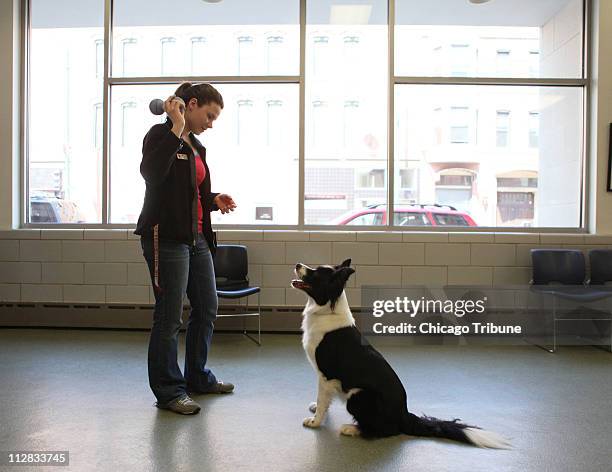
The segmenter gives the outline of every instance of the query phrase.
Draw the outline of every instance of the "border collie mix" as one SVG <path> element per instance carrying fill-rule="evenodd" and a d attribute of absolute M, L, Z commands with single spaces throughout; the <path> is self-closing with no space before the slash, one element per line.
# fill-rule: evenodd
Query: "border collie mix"
<path fill-rule="evenodd" d="M 317 401 L 308 407 L 315 415 L 304 420 L 303 425 L 314 429 L 321 425 L 333 397 L 337 395 L 345 401 L 348 412 L 352 415 L 356 424 L 344 424 L 339 433 L 350 436 L 385 437 L 402 434 L 431 437 L 446 438 L 486 448 L 509 448 L 510 444 L 498 434 L 462 423 L 458 419 L 446 421 L 426 416 L 418 417 L 407 410 L 407 396 L 403 386 L 396 373 L 379 352 L 371 346 L 358 330 L 348 304 L 344 288 L 349 277 L 355 272 L 348 259 L 338 266 L 319 266 L 316 270 L 298 262 L 295 267 L 296 280 L 290 282 L 293 287 L 306 293 L 308 297 L 303 314 L 303 345 L 308 358 L 318 375 L 318 390 Z"/>

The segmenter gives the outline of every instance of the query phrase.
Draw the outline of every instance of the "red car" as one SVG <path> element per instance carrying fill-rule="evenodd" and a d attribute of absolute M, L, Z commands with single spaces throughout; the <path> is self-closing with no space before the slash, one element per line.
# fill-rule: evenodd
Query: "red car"
<path fill-rule="evenodd" d="M 404 206 L 396 208 L 394 215 L 394 225 L 399 226 L 478 226 L 470 215 L 451 206 L 435 204 L 428 205 L 414 204 L 415 205 Z M 387 225 L 387 214 L 386 205 L 378 204 L 355 210 L 340 216 L 333 220 L 332 224 L 341 225 Z"/>

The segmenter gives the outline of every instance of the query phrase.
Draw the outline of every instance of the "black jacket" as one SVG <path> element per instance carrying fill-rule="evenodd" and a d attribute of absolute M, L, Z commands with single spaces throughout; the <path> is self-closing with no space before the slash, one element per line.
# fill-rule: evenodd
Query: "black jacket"
<path fill-rule="evenodd" d="M 165 123 L 154 125 L 145 136 L 143 142 L 143 154 L 140 171 L 146 182 L 146 187 L 143 207 L 134 233 L 148 239 L 153 236 L 153 226 L 159 225 L 159 239 L 176 241 L 191 245 L 196 244 L 198 217 L 195 156 L 190 146 L 171 131 L 172 123 L 169 118 Z M 212 193 L 210 172 L 206 162 L 206 150 L 191 132 L 189 136 L 192 143 L 198 151 L 206 170 L 205 178 L 199 188 L 203 213 L 202 231 L 213 256 L 216 248 L 216 234 L 212 231 L 210 212 L 219 209 L 214 202 L 217 193 Z"/>

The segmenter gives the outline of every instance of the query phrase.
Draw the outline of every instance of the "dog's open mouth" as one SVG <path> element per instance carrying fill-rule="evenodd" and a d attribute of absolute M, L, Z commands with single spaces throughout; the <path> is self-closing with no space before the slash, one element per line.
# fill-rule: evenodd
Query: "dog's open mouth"
<path fill-rule="evenodd" d="M 297 289 L 305 289 L 310 288 L 310 285 L 301 280 L 297 279 L 295 279 L 291 281 L 292 288 L 293 287 Z"/>

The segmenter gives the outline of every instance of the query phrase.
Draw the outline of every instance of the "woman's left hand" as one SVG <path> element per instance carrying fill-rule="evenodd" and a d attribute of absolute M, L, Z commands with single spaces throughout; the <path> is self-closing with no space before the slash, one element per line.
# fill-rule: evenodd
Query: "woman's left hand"
<path fill-rule="evenodd" d="M 234 210 L 237 206 L 231 196 L 226 194 L 218 194 L 214 199 L 214 203 L 218 206 L 219 210 L 224 214 Z"/>

